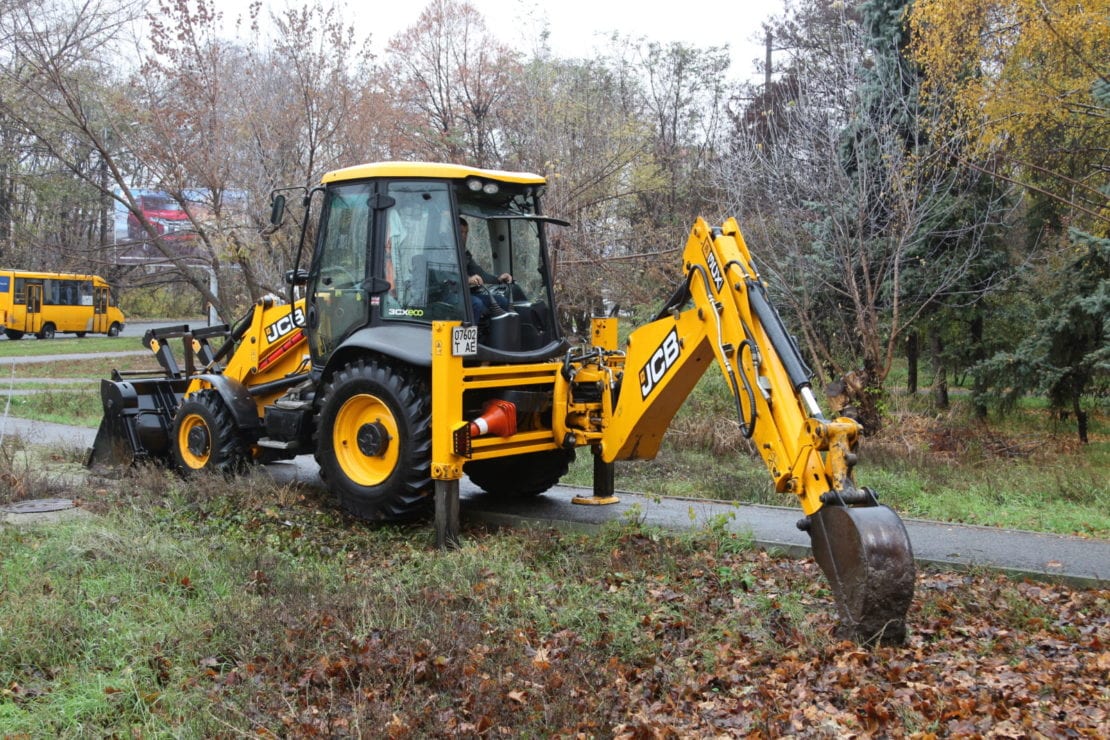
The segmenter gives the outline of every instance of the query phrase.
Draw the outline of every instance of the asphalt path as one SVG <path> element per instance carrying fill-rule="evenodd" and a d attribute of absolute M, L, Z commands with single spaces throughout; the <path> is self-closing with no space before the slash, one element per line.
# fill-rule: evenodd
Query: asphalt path
<path fill-rule="evenodd" d="M 195 319 L 170 319 L 134 321 L 126 322 L 119 336 L 141 338 L 148 329 L 156 327 L 175 326 L 188 323 L 193 328 L 208 326 L 208 321 L 202 317 Z M 59 333 L 53 340 L 39 340 L 33 335 L 25 335 L 22 339 L 14 341 L 26 342 L 58 342 L 68 339 L 80 341 L 75 335 Z M 0 341 L 13 341 L 9 339 L 0 331 Z M 88 335 L 92 336 L 104 336 L 102 335 Z"/>
<path fill-rule="evenodd" d="M 729 530 L 751 536 L 757 546 L 799 556 L 809 555 L 809 537 L 795 527 L 801 513 L 797 508 L 748 505 L 696 499 L 662 498 L 621 491 L 619 503 L 609 506 L 572 505 L 572 497 L 590 494 L 588 490 L 558 485 L 543 495 L 518 500 L 489 498 L 464 478 L 460 486 L 460 520 L 494 526 L 526 527 L 591 528 L 623 518 L 634 518 L 645 523 L 675 530 L 703 527 L 710 523 L 723 523 Z M 917 563 L 924 568 L 959 569 L 984 568 L 1000 570 L 1016 577 L 1027 577 L 1069 583 L 1077 586 L 1106 588 L 1110 583 L 1110 541 L 908 519 L 905 524 Z M 0 440 L 16 435 L 34 444 L 86 448 L 91 446 L 96 430 L 0 416 Z M 279 482 L 295 481 L 324 488 L 311 455 L 264 467 Z"/>

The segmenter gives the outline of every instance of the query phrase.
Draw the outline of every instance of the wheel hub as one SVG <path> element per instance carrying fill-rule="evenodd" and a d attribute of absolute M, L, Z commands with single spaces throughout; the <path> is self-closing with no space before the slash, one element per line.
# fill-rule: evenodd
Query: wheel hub
<path fill-rule="evenodd" d="M 204 426 L 198 425 L 188 430 L 187 441 L 188 450 L 194 455 L 198 457 L 202 457 L 209 451 L 210 442 L 208 432 Z"/>
<path fill-rule="evenodd" d="M 375 457 L 383 455 L 388 447 L 390 436 L 385 427 L 380 422 L 377 421 L 360 426 L 356 438 L 359 451 L 369 457 Z"/>

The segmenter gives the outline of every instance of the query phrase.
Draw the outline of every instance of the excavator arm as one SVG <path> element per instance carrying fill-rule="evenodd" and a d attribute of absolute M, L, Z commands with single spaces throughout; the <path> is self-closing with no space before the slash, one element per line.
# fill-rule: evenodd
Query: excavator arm
<path fill-rule="evenodd" d="M 683 254 L 685 281 L 656 319 L 631 333 L 623 359 L 624 374 L 610 420 L 601 434 L 598 455 L 605 461 L 654 458 L 671 419 L 714 359 L 735 398 L 738 425 L 764 460 L 777 492 L 794 495 L 805 515 L 798 526 L 810 534 L 814 555 L 833 588 L 844 633 L 861 641 L 901 642 L 905 635 L 905 616 L 913 596 L 915 570 L 910 543 L 901 519 L 868 489 L 857 487 L 853 476 L 860 425 L 850 418 L 825 419 L 812 391 L 808 367 L 770 300 L 735 219 L 718 228 L 711 228 L 700 218 L 693 228 Z"/>

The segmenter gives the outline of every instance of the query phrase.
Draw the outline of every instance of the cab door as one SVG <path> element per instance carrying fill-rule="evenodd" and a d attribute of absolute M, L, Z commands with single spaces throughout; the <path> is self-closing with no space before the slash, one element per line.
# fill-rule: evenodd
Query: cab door
<path fill-rule="evenodd" d="M 110 322 L 108 314 L 109 298 L 109 289 L 105 286 L 94 286 L 93 305 L 93 325 L 91 330 L 93 333 L 106 334 L 110 326 Z"/>
<path fill-rule="evenodd" d="M 43 288 L 42 284 L 32 284 L 28 283 L 25 287 L 26 294 L 24 332 L 27 333 L 37 333 L 41 331 L 43 322 L 42 316 Z"/>
<path fill-rule="evenodd" d="M 344 337 L 367 323 L 369 316 L 369 295 L 366 288 L 374 212 L 371 206 L 372 185 L 368 181 L 334 186 L 328 190 L 323 213 L 322 228 L 308 284 L 306 319 L 310 349 L 315 363 L 324 364 Z"/>

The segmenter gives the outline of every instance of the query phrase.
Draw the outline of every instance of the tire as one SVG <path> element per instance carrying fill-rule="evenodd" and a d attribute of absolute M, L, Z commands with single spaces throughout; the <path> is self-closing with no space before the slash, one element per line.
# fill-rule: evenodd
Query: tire
<path fill-rule="evenodd" d="M 36 333 L 36 337 L 40 339 L 55 339 L 56 329 L 54 323 L 45 323 L 40 332 Z"/>
<path fill-rule="evenodd" d="M 430 472 L 431 448 L 431 404 L 426 379 L 414 369 L 395 367 L 375 359 L 361 359 L 335 372 L 324 391 L 317 430 L 316 456 L 323 478 L 337 495 L 341 506 L 354 516 L 370 521 L 406 520 L 428 515 L 433 499 Z"/>
<path fill-rule="evenodd" d="M 75 332 L 76 337 L 79 338 L 83 338 L 86 336 L 86 332 L 82 331 L 80 332 Z"/>
<path fill-rule="evenodd" d="M 176 468 L 183 473 L 189 474 L 207 471 L 228 475 L 241 472 L 248 467 L 249 455 L 247 443 L 240 434 L 232 416 L 216 391 L 204 390 L 189 396 L 179 407 L 174 420 L 171 443 L 173 457 Z"/>
<path fill-rule="evenodd" d="M 24 332 L 16 330 L 6 329 L 3 331 L 9 340 L 21 340 L 24 336 Z"/>
<path fill-rule="evenodd" d="M 472 482 L 489 494 L 500 497 L 529 497 L 538 495 L 550 489 L 567 473 L 570 463 L 575 457 L 575 451 L 560 449 L 485 460 L 473 461 L 464 465 L 464 471 Z"/>
<path fill-rule="evenodd" d="M 121 329 L 120 325 L 116 322 L 113 322 L 109 328 L 106 336 L 115 337 L 119 336 Z"/>

